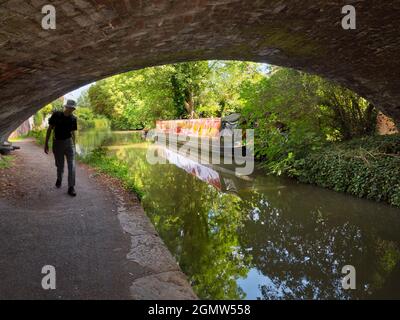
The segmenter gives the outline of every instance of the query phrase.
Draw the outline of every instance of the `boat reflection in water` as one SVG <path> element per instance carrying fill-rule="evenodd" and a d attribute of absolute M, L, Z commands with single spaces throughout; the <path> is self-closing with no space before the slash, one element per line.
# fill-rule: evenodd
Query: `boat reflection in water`
<path fill-rule="evenodd" d="M 227 193 L 238 193 L 239 189 L 238 185 L 242 186 L 247 182 L 251 182 L 253 178 L 246 176 L 238 175 L 232 166 L 228 166 L 212 164 L 212 156 L 210 153 L 204 154 L 200 154 L 201 158 L 200 161 L 197 156 L 194 157 L 189 154 L 169 149 L 169 148 L 155 144 L 150 147 L 154 149 L 158 156 L 163 158 L 169 162 L 167 163 L 174 165 L 179 168 L 214 187 L 220 191 Z"/>

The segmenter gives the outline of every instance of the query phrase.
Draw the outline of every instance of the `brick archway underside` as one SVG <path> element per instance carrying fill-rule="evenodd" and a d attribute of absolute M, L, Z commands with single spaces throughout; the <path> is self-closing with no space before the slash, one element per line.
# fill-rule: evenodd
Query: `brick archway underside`
<path fill-rule="evenodd" d="M 383 112 L 400 122 L 400 4 L 399 0 L 383 1 L 267 0 L 41 0 L 0 0 L 0 142 L 23 121 L 47 103 L 71 90 L 104 77 L 143 67 L 190 60 L 211 59 L 231 59 L 256 61 L 291 67 L 320 75 L 336 81 L 352 89 L 371 101 Z M 341 7 L 349 2 L 357 8 L 357 30 L 343 30 L 341 26 Z M 57 30 L 46 30 L 41 29 L 42 6 L 49 3 L 55 6 L 57 13 Z"/>

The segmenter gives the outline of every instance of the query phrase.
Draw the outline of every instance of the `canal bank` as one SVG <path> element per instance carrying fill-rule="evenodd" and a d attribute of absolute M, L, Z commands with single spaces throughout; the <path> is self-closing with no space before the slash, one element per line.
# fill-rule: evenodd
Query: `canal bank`
<path fill-rule="evenodd" d="M 2 187 L 0 197 L 0 241 L 1 245 L 0 272 L 2 279 L 0 286 L 0 299 L 197 299 L 185 276 L 149 221 L 136 197 L 132 194 L 127 193 L 115 179 L 111 179 L 82 164 L 77 165 L 77 198 L 72 198 L 67 195 L 65 185 L 60 191 L 54 187 L 55 171 L 52 155 L 45 155 L 41 147 L 37 146 L 33 140 L 28 139 L 14 143 L 22 149 L 16 152 L 12 167 L 3 169 L 0 173 L 0 183 Z M 41 272 L 45 265 L 55 266 L 57 285 L 56 290 L 47 291 L 42 289 L 41 282 L 44 276 Z"/>

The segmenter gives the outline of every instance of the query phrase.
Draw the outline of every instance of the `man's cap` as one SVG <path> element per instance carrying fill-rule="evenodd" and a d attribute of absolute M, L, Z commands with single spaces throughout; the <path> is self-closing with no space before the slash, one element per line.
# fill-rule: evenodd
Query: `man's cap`
<path fill-rule="evenodd" d="M 67 100 L 66 105 L 65 103 L 64 107 L 69 108 L 77 109 L 76 108 L 76 102 L 73 100 Z"/>

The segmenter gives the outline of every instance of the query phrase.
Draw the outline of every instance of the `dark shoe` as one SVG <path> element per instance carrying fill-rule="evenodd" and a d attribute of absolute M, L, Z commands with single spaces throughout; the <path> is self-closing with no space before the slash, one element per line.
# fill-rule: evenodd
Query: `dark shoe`
<path fill-rule="evenodd" d="M 74 187 L 69 187 L 68 192 L 69 195 L 75 197 L 76 195 L 76 193 Z"/>
<path fill-rule="evenodd" d="M 58 188 L 60 188 L 62 183 L 61 180 L 57 179 L 55 186 Z"/>

